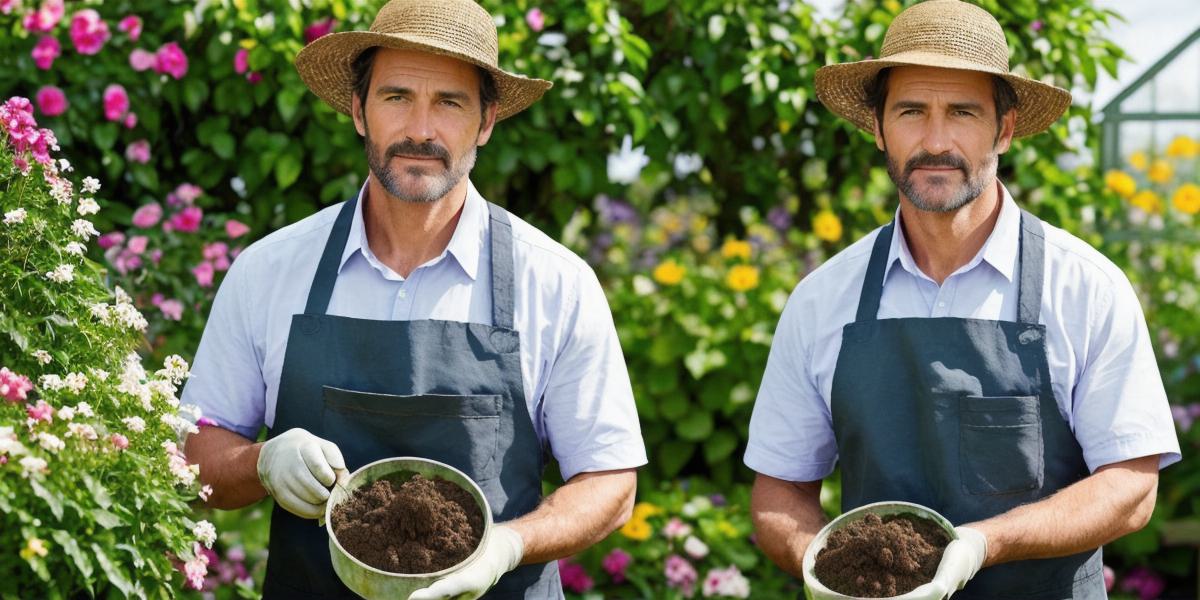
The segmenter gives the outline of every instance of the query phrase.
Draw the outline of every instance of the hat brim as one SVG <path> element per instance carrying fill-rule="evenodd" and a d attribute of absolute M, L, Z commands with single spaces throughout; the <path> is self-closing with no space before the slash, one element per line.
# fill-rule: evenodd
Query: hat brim
<path fill-rule="evenodd" d="M 553 86 L 552 82 L 513 74 L 413 36 L 362 31 L 326 34 L 304 47 L 295 57 L 295 66 L 305 84 L 318 96 L 339 112 L 350 116 L 354 83 L 352 64 L 361 52 L 371 47 L 381 47 L 416 50 L 454 58 L 485 69 L 493 75 L 499 92 L 497 120 L 503 120 L 524 110 L 542 97 L 545 92 Z"/>
<path fill-rule="evenodd" d="M 865 86 L 883 68 L 905 66 L 921 66 L 980 72 L 1002 77 L 1014 88 L 1018 99 L 1014 137 L 1018 138 L 1040 133 L 1061 117 L 1071 104 L 1071 94 L 1066 90 L 1011 73 L 998 71 L 976 63 L 942 55 L 922 52 L 909 52 L 892 55 L 885 59 L 874 59 L 821 67 L 815 74 L 816 96 L 828 109 L 866 131 L 874 134 L 874 112 L 867 104 Z"/>

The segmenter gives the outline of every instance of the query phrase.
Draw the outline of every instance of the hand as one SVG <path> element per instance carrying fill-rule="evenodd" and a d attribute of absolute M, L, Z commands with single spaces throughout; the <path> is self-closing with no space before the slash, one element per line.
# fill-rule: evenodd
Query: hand
<path fill-rule="evenodd" d="M 962 526 L 954 528 L 959 538 L 954 540 L 946 547 L 936 573 L 932 581 L 913 590 L 910 594 L 915 598 L 927 598 L 931 600 L 938 600 L 950 597 L 965 586 L 967 582 L 977 574 L 987 556 L 987 539 L 980 531 L 969 527 Z"/>
<path fill-rule="evenodd" d="M 508 527 L 501 525 L 494 527 L 489 534 L 483 554 L 474 562 L 461 571 L 452 574 L 423 589 L 415 591 L 409 596 L 409 600 L 436 600 L 440 599 L 473 600 L 480 597 L 492 587 L 502 575 L 516 567 L 521 561 L 524 551 L 524 542 L 519 533 Z"/>
<path fill-rule="evenodd" d="M 337 446 L 331 442 L 317 437 L 303 429 L 293 428 L 265 442 L 261 448 L 257 464 L 259 479 L 268 492 L 282 508 L 298 516 L 308 519 L 322 517 L 329 494 L 328 487 L 334 483 L 337 475 L 335 471 L 346 471 L 345 462 Z"/>

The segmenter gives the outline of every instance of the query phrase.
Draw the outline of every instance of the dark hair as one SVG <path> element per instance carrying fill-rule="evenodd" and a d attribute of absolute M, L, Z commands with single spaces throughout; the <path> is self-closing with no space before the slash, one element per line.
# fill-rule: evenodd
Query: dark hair
<path fill-rule="evenodd" d="M 873 109 L 876 121 L 882 130 L 883 113 L 886 102 L 891 66 L 880 70 L 875 77 L 864 84 L 865 99 L 867 106 Z M 1014 89 L 1010 83 L 1000 76 L 992 75 L 993 87 L 993 98 L 996 111 L 997 134 L 996 140 L 999 136 L 1003 117 L 1012 109 L 1017 108 L 1019 99 Z"/>
<path fill-rule="evenodd" d="M 352 83 L 354 92 L 358 95 L 361 110 L 365 113 L 366 99 L 369 93 L 374 60 L 379 47 L 375 46 L 362 51 L 352 62 Z M 479 95 L 481 107 L 481 118 L 485 120 L 487 108 L 499 100 L 499 90 L 494 76 L 486 69 L 476 66 L 479 77 Z"/>

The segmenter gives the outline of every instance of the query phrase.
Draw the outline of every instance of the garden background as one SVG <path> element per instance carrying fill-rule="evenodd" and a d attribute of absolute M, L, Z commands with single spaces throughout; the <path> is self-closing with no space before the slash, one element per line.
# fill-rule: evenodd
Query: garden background
<path fill-rule="evenodd" d="M 853 2 L 829 19 L 802 1 L 637 0 L 485 1 L 499 28 L 501 64 L 511 70 L 556 82 L 541 103 L 498 126 L 471 177 L 484 195 L 538 225 L 589 260 L 605 286 L 628 362 L 651 463 L 639 473 L 639 502 L 633 521 L 596 548 L 562 564 L 569 592 L 590 597 L 794 596 L 801 588 L 754 549 L 748 513 L 749 470 L 741 464 L 749 417 L 777 319 L 789 292 L 803 276 L 852 241 L 892 218 L 896 195 L 872 139 L 826 111 L 813 96 L 813 74 L 819 66 L 874 55 L 892 18 L 911 1 Z M 366 28 L 381 2 L 250 0 L 164 2 L 0 0 L 0 98 L 29 97 L 38 126 L 51 129 L 72 169 L 56 167 L 67 178 L 96 177 L 102 186 L 88 215 L 98 234 L 79 269 L 118 292 L 112 310 L 133 303 L 147 319 L 131 339 L 148 364 L 193 356 L 214 291 L 237 252 L 255 239 L 356 193 L 365 172 L 362 145 L 350 122 L 306 91 L 291 63 L 305 43 L 330 32 Z M 1001 177 L 1023 207 L 1087 240 L 1124 268 L 1141 295 L 1186 458 L 1162 474 L 1157 508 L 1149 527 L 1106 547 L 1115 597 L 1196 598 L 1200 507 L 1199 429 L 1190 427 L 1200 413 L 1200 242 L 1195 229 L 1200 203 L 1200 140 L 1181 134 L 1123 156 L 1121 168 L 1105 173 L 1091 160 L 1101 145 L 1091 106 L 1076 105 L 1045 134 L 1018 141 L 1001 162 Z M 34 589 L 65 597 L 82 590 L 152 596 L 199 586 L 206 597 L 255 597 L 264 564 L 268 505 L 215 513 L 174 498 L 161 501 L 179 525 L 155 539 L 112 506 L 92 507 L 98 490 L 77 475 L 99 467 L 83 460 L 37 475 L 14 462 L 0 462 L 0 595 Z M 1006 29 L 1014 71 L 1068 88 L 1091 90 L 1100 72 L 1114 73 L 1124 53 L 1105 36 L 1116 15 L 1084 0 L 979 0 Z M 43 318 L 37 310 L 63 310 L 55 292 L 37 295 L 12 288 L 0 306 L 0 365 L 30 382 L 29 395 L 53 398 L 57 363 L 104 359 L 68 348 L 38 356 L 30 337 L 67 344 L 70 319 Z M 2 270 L 22 282 L 15 250 L 41 242 L 15 234 L 26 182 L 5 153 L 0 182 Z M 31 409 L 13 398 L 0 404 L 0 442 L 16 443 Z M 169 471 L 154 493 L 188 482 L 172 449 L 143 464 L 113 468 Z M 169 549 L 181 574 L 148 573 L 144 564 Z M 70 225 L 69 211 L 50 202 L 29 207 Z M 80 552 L 85 530 L 108 536 L 92 545 L 104 558 Z M 211 520 L 218 533 L 210 548 L 183 540 L 190 531 L 203 542 Z M 68 452 L 84 439 L 59 417 Z M 828 511 L 837 510 L 836 477 L 821 494 Z M 55 493 L 73 498 L 76 513 L 54 506 Z M 42 442 L 25 449 L 30 456 L 57 452 Z M 551 466 L 546 488 L 559 483 Z"/>

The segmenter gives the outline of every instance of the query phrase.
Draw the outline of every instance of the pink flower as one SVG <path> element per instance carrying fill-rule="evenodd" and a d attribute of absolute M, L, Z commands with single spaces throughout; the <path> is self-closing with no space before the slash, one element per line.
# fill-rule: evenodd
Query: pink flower
<path fill-rule="evenodd" d="M 626 580 L 626 571 L 632 560 L 632 555 L 619 548 L 615 548 L 602 559 L 602 567 L 610 576 L 613 582 L 619 584 Z"/>
<path fill-rule="evenodd" d="M 203 194 L 203 189 L 191 183 L 183 183 L 176 188 L 173 193 L 185 205 L 189 205 L 193 204 L 194 200 Z"/>
<path fill-rule="evenodd" d="M 197 427 L 215 427 L 220 425 L 217 422 L 210 418 L 206 417 L 200 417 L 196 422 Z"/>
<path fill-rule="evenodd" d="M 526 14 L 525 19 L 529 27 L 535 32 L 540 32 L 544 27 L 545 21 L 543 13 L 540 9 L 535 7 L 529 10 Z"/>
<path fill-rule="evenodd" d="M 89 55 L 94 55 L 98 53 L 111 36 L 107 23 L 101 19 L 99 14 L 94 9 L 83 9 L 75 13 L 72 17 L 69 34 L 76 49 L 80 54 Z"/>
<path fill-rule="evenodd" d="M 205 260 L 215 260 L 219 258 L 227 256 L 228 250 L 228 246 L 223 242 L 214 242 L 203 245 L 202 253 Z"/>
<path fill-rule="evenodd" d="M 135 127 L 138 121 L 137 115 L 132 112 L 128 112 L 125 116 L 123 124 L 127 129 L 131 129 Z"/>
<path fill-rule="evenodd" d="M 103 235 L 98 238 L 97 243 L 100 248 L 106 250 L 113 247 L 118 246 L 123 243 L 125 239 L 125 235 L 117 230 Z"/>
<path fill-rule="evenodd" d="M 130 237 L 127 247 L 128 250 L 134 254 L 141 255 L 145 250 L 148 244 L 148 240 L 147 236 L 141 235 Z"/>
<path fill-rule="evenodd" d="M 53 161 L 48 152 L 58 149 L 56 137 L 50 129 L 38 128 L 33 115 L 33 105 L 26 97 L 12 97 L 0 106 L 0 129 L 7 133 L 10 145 L 16 155 L 13 163 L 26 174 L 31 165 L 20 155 L 28 151 L 39 164 L 48 165 Z"/>
<path fill-rule="evenodd" d="M 132 41 L 137 41 L 142 31 L 143 23 L 140 17 L 134 15 L 130 15 L 122 19 L 118 25 L 118 29 L 126 33 Z"/>
<path fill-rule="evenodd" d="M 171 217 L 170 224 L 172 229 L 184 233 L 192 233 L 198 230 L 201 224 L 203 213 L 202 209 L 196 206 L 188 206 L 183 209 Z"/>
<path fill-rule="evenodd" d="M 37 404 L 27 404 L 26 409 L 28 417 L 34 421 L 44 421 L 48 423 L 53 421 L 54 409 L 43 400 L 38 400 Z"/>
<path fill-rule="evenodd" d="M 666 559 L 664 572 L 669 586 L 681 590 L 684 595 L 690 597 L 694 590 L 694 586 L 698 578 L 698 574 L 694 567 L 685 558 L 671 553 Z"/>
<path fill-rule="evenodd" d="M 64 15 L 65 10 L 63 0 L 46 0 L 39 9 L 26 15 L 23 21 L 23 25 L 28 32 L 32 33 L 45 33 L 51 31 L 57 25 Z"/>
<path fill-rule="evenodd" d="M 687 536 L 692 532 L 692 528 L 677 517 L 673 517 L 664 525 L 662 534 L 669 539 L 683 538 Z"/>
<path fill-rule="evenodd" d="M 261 73 L 257 72 L 252 72 L 247 75 L 247 79 L 251 84 L 255 84 L 259 83 L 262 79 Z"/>
<path fill-rule="evenodd" d="M 187 582 L 186 586 L 196 590 L 200 590 L 204 583 L 205 578 L 207 574 L 207 567 L 209 560 L 207 553 L 203 552 L 202 546 L 196 541 L 193 548 L 193 558 L 185 562 L 183 566 L 183 571 L 186 577 Z"/>
<path fill-rule="evenodd" d="M 225 229 L 227 236 L 231 239 L 235 239 L 249 232 L 250 228 L 246 225 L 235 219 L 230 219 L 225 222 Z"/>
<path fill-rule="evenodd" d="M 168 299 L 162 301 L 158 306 L 164 317 L 170 320 L 177 321 L 181 320 L 184 307 L 181 301 L 174 299 Z"/>
<path fill-rule="evenodd" d="M 14 8 L 19 8 L 20 0 L 0 0 L 0 14 L 11 14 Z"/>
<path fill-rule="evenodd" d="M 105 89 L 103 95 L 104 112 L 107 120 L 112 121 L 117 121 L 123 118 L 129 109 L 129 99 L 125 89 L 119 84 L 110 84 Z"/>
<path fill-rule="evenodd" d="M 130 143 L 126 149 L 125 155 L 128 160 L 139 163 L 144 164 L 149 162 L 151 158 L 151 149 L 148 141 L 144 139 L 140 139 Z"/>
<path fill-rule="evenodd" d="M 36 94 L 35 98 L 40 112 L 47 116 L 58 116 L 65 112 L 68 106 L 68 102 L 63 92 L 60 88 L 53 86 L 43 86 Z"/>
<path fill-rule="evenodd" d="M 1034 32 L 1038 32 L 1045 26 L 1041 20 L 1035 20 L 1030 23 L 1030 29 Z"/>
<path fill-rule="evenodd" d="M 161 74 L 168 74 L 177 80 L 182 78 L 187 72 L 188 68 L 188 59 L 186 55 L 176 42 L 170 42 L 163 45 L 157 50 L 156 55 L 155 71 Z"/>
<path fill-rule="evenodd" d="M 132 224 L 136 227 L 146 229 L 153 227 L 158 223 L 162 216 L 162 207 L 156 201 L 139 207 L 134 213 L 132 217 Z"/>
<path fill-rule="evenodd" d="M 42 36 L 32 50 L 31 55 L 37 67 L 43 70 L 49 70 L 54 62 L 61 54 L 61 45 L 55 37 L 51 36 Z"/>
<path fill-rule="evenodd" d="M 150 301 L 153 306 L 157 307 L 161 305 L 165 298 L 163 294 L 156 292 L 151 297 Z"/>
<path fill-rule="evenodd" d="M 110 437 L 110 441 L 114 447 L 120 450 L 124 450 L 128 448 L 129 444 L 128 438 L 122 434 L 118 433 L 113 433 Z"/>
<path fill-rule="evenodd" d="M 243 74 L 249 69 L 248 58 L 249 52 L 247 49 L 243 48 L 236 53 L 233 61 L 235 72 L 238 74 Z"/>
<path fill-rule="evenodd" d="M 581 594 L 590 591 L 594 586 L 594 581 L 587 573 L 583 566 L 568 559 L 560 559 L 558 562 L 560 576 L 563 588 L 572 592 Z"/>
<path fill-rule="evenodd" d="M 140 268 L 142 264 L 141 258 L 137 255 L 118 247 L 114 247 L 105 253 L 105 257 L 119 273 L 123 275 Z"/>
<path fill-rule="evenodd" d="M 1104 565 L 1103 571 L 1103 575 L 1106 591 L 1111 592 L 1115 582 L 1115 572 L 1111 567 Z"/>
<path fill-rule="evenodd" d="M 33 385 L 29 378 L 11 371 L 6 366 L 0 369 L 0 396 L 9 402 L 15 403 L 27 400 L 27 392 L 33 389 Z"/>
<path fill-rule="evenodd" d="M 311 42 L 332 32 L 338 21 L 331 17 L 326 19 L 312 23 L 304 31 L 304 35 L 306 44 Z"/>
<path fill-rule="evenodd" d="M 207 288 L 212 286 L 215 271 L 213 265 L 209 262 L 205 261 L 196 266 L 191 270 L 199 286 Z"/>
<path fill-rule="evenodd" d="M 723 597 L 746 598 L 750 597 L 750 587 L 749 582 L 736 566 L 731 565 L 726 569 L 711 569 L 702 584 L 702 594 L 706 597 L 719 596 Z"/>
<path fill-rule="evenodd" d="M 155 54 L 145 50 L 138 48 L 131 51 L 129 58 L 129 64 L 134 70 L 140 72 L 152 68 L 156 65 L 157 59 Z"/>
<path fill-rule="evenodd" d="M 1131 569 L 1125 576 L 1120 587 L 1123 592 L 1135 592 L 1140 600 L 1155 600 L 1160 596 L 1166 587 L 1163 578 L 1155 572 L 1146 567 L 1139 566 Z"/>

